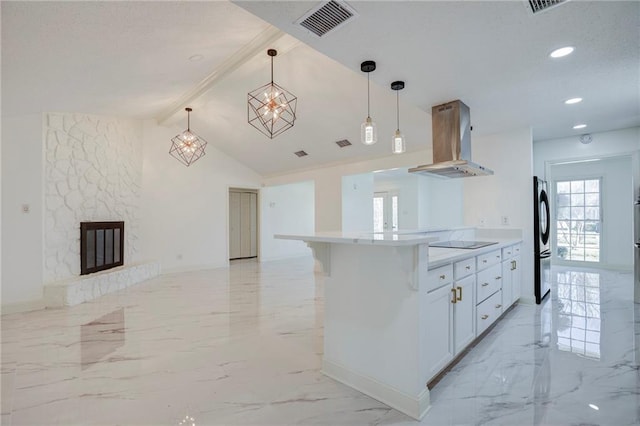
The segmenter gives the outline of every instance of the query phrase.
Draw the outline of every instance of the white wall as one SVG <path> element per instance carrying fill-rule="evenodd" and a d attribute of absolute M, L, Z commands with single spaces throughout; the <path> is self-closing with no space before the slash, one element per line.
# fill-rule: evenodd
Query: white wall
<path fill-rule="evenodd" d="M 465 179 L 446 179 L 428 176 L 419 176 L 419 197 L 420 215 L 419 228 L 437 228 L 458 227 L 464 224 L 463 206 L 464 186 L 463 184 Z"/>
<path fill-rule="evenodd" d="M 141 257 L 160 261 L 164 272 L 221 267 L 228 264 L 228 188 L 233 187 L 259 189 L 262 178 L 255 172 L 209 144 L 206 149 L 206 155 L 188 167 L 169 155 L 170 139 L 185 129 L 175 126 L 171 128 L 158 126 L 152 121 L 145 121 L 143 127 L 144 152 L 142 186 L 142 196 Z"/>
<path fill-rule="evenodd" d="M 344 232 L 373 232 L 373 208 L 374 176 L 373 172 L 355 175 L 343 176 L 342 181 L 342 226 L 341 230 Z"/>
<path fill-rule="evenodd" d="M 533 162 L 531 130 L 527 128 L 506 133 L 473 138 L 473 161 L 493 170 L 495 174 L 491 176 L 475 177 L 463 179 L 464 191 L 464 216 L 465 224 L 471 226 L 485 226 L 491 228 L 501 228 L 501 216 L 507 216 L 511 227 L 523 229 L 523 240 L 522 263 L 523 268 L 522 297 L 527 301 L 533 303 L 534 299 L 533 248 Z"/>
<path fill-rule="evenodd" d="M 601 235 L 601 255 L 600 262 L 602 267 L 630 270 L 633 266 L 633 208 L 634 194 L 632 182 L 632 164 L 630 156 L 608 158 L 600 161 L 580 163 L 551 165 L 547 177 L 552 188 L 555 181 L 586 178 L 602 178 L 601 196 L 603 225 Z M 551 210 L 555 207 L 555 198 L 551 198 Z M 550 195 L 555 194 L 555 190 L 550 188 Z M 556 216 L 552 212 L 552 219 Z"/>
<path fill-rule="evenodd" d="M 344 164 L 340 164 L 314 169 L 299 171 L 281 175 L 266 177 L 264 181 L 266 185 L 276 185 L 311 180 L 315 182 L 315 231 L 340 231 L 342 227 L 342 177 L 357 174 L 400 167 L 412 167 L 417 165 L 430 163 L 432 157 L 431 150 L 397 155 L 392 155 L 372 160 Z"/>
<path fill-rule="evenodd" d="M 463 213 L 463 179 L 445 179 L 408 173 L 405 169 L 404 173 L 394 173 L 388 176 L 384 173 L 374 173 L 375 192 L 384 191 L 399 193 L 399 229 L 408 230 L 462 226 L 464 222 Z"/>
<path fill-rule="evenodd" d="M 83 221 L 125 221 L 124 265 L 138 262 L 140 214 L 140 192 L 142 169 L 142 127 L 140 121 L 82 114 L 47 113 L 44 122 L 45 164 L 44 170 L 45 176 L 44 247 L 45 255 L 44 284 L 80 275 L 80 237 L 79 224 Z"/>
<path fill-rule="evenodd" d="M 43 251 L 43 194 L 42 190 L 43 172 L 43 150 L 42 117 L 41 113 L 22 116 L 2 116 L 2 269 L 2 306 L 40 301 L 42 297 Z M 24 214 L 21 207 L 25 204 L 29 206 L 29 212 Z"/>
<path fill-rule="evenodd" d="M 289 234 L 308 235 L 314 233 L 315 219 L 314 221 L 315 209 L 314 203 L 315 195 L 315 188 L 312 180 L 298 183 L 266 187 L 260 189 L 260 212 L 261 216 L 260 241 L 260 260 L 264 261 L 309 255 L 312 253 L 303 241 L 274 239 L 273 234 Z"/>
<path fill-rule="evenodd" d="M 398 230 L 414 230 L 419 228 L 419 222 L 421 215 L 418 203 L 419 195 L 418 189 L 419 177 L 414 174 L 410 174 L 404 170 L 404 174 L 389 177 L 382 173 L 374 173 L 374 192 L 392 192 L 398 194 Z"/>
<path fill-rule="evenodd" d="M 640 127 L 636 127 L 625 129 L 591 134 L 593 139 L 590 144 L 580 144 L 578 136 L 540 141 L 536 141 L 533 146 L 534 160 L 534 175 L 542 177 L 546 176 L 546 171 L 545 164 L 552 161 L 598 158 L 609 156 L 617 156 L 623 154 L 628 154 L 640 151 Z"/>

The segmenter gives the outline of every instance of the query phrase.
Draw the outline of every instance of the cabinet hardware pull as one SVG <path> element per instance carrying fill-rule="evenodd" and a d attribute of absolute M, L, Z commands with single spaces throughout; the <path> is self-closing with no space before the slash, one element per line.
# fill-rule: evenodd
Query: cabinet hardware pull
<path fill-rule="evenodd" d="M 471 268 L 470 264 L 469 266 L 468 264 L 466 267 L 467 270 L 470 270 Z"/>
<path fill-rule="evenodd" d="M 457 303 L 456 294 L 456 289 L 454 288 L 452 288 L 451 291 L 453 294 L 453 300 L 452 298 L 451 303 L 455 304 Z"/>
<path fill-rule="evenodd" d="M 498 304 L 494 307 L 496 308 L 500 308 L 503 306 L 500 304 Z"/>
<path fill-rule="evenodd" d="M 501 276 L 496 276 L 495 279 L 498 280 L 502 278 Z"/>
<path fill-rule="evenodd" d="M 443 280 L 446 278 L 446 275 L 440 275 L 440 279 Z"/>
<path fill-rule="evenodd" d="M 511 269 L 512 271 L 516 269 L 516 261 L 512 261 L 511 264 Z"/>
<path fill-rule="evenodd" d="M 457 289 L 459 293 L 457 297 L 457 301 L 462 301 L 462 287 L 458 286 Z"/>
<path fill-rule="evenodd" d="M 485 259 L 484 258 L 483 263 L 487 263 L 487 260 Z"/>
<path fill-rule="evenodd" d="M 486 315 L 482 315 L 481 318 L 482 320 L 486 320 L 489 316 L 485 314 Z"/>
<path fill-rule="evenodd" d="M 496 259 L 497 257 L 499 260 L 500 256 L 501 255 L 496 255 Z"/>
<path fill-rule="evenodd" d="M 490 284 L 486 282 L 482 284 L 482 287 L 485 287 L 489 285 Z"/>

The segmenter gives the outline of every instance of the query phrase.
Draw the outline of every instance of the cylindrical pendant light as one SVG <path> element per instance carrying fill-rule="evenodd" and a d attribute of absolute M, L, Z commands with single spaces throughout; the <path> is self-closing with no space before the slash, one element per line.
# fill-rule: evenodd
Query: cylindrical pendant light
<path fill-rule="evenodd" d="M 399 125 L 399 91 L 405 87 L 405 83 L 402 81 L 396 81 L 391 84 L 391 89 L 396 91 L 397 99 L 397 128 L 394 135 L 392 139 L 392 152 L 395 154 L 400 154 L 406 152 L 406 140 L 404 135 L 400 132 Z"/>
<path fill-rule="evenodd" d="M 367 117 L 361 126 L 361 142 L 366 145 L 374 145 L 377 141 L 377 131 L 376 124 L 372 120 L 370 116 L 370 88 L 369 73 L 376 69 L 376 62 L 368 60 L 361 63 L 361 71 L 367 73 Z"/>

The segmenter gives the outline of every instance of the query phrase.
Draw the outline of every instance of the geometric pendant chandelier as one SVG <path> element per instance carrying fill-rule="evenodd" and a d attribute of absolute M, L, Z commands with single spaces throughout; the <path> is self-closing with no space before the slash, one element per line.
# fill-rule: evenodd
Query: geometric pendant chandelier
<path fill-rule="evenodd" d="M 188 125 L 186 130 L 171 139 L 172 143 L 169 153 L 185 165 L 189 166 L 200 158 L 205 155 L 205 149 L 207 142 L 199 136 L 190 130 L 190 113 L 193 109 L 188 107 L 186 109 L 188 116 Z"/>
<path fill-rule="evenodd" d="M 275 137 L 294 126 L 296 117 L 297 97 L 282 87 L 274 83 L 273 78 L 273 57 L 277 55 L 276 49 L 268 49 L 267 53 L 271 58 L 271 82 L 248 93 L 248 123 L 260 131 L 271 139 Z"/>

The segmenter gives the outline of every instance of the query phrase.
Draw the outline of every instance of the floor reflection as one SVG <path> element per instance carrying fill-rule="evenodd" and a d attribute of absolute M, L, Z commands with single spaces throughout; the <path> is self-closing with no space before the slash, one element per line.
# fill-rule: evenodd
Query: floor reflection
<path fill-rule="evenodd" d="M 83 370 L 98 362 L 107 355 L 124 345 L 125 341 L 125 319 L 124 308 L 120 308 L 81 326 L 81 367 Z"/>
<path fill-rule="evenodd" d="M 569 270 L 556 272 L 555 277 L 557 293 L 558 313 L 557 336 L 558 350 L 570 352 L 590 358 L 600 359 L 601 321 L 600 288 L 600 273 Z"/>

